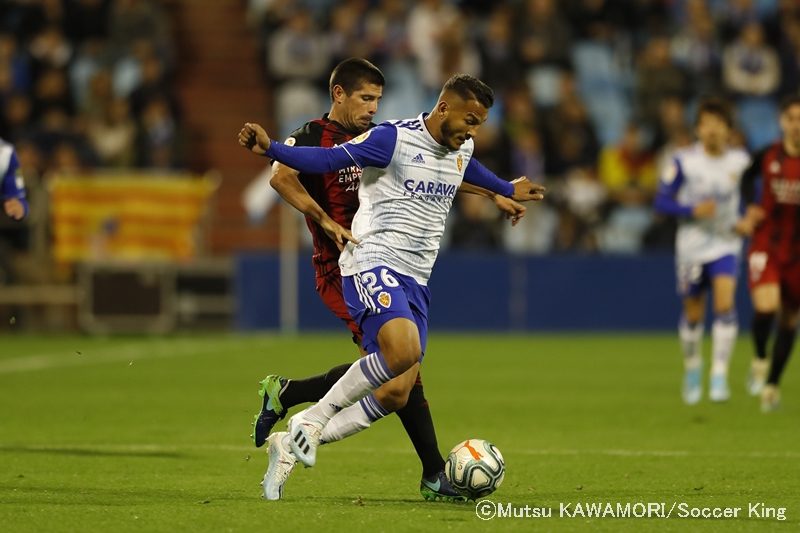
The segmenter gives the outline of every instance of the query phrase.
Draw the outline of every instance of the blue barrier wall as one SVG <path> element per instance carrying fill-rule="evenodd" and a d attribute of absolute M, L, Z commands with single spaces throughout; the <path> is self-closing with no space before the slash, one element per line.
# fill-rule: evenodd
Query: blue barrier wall
<path fill-rule="evenodd" d="M 432 295 L 429 324 L 433 330 L 563 330 L 674 330 L 680 313 L 680 303 L 675 293 L 673 257 L 669 255 L 625 256 L 522 256 L 447 252 L 441 254 L 429 284 Z M 279 327 L 279 271 L 277 254 L 248 254 L 237 257 L 237 325 L 242 330 L 273 329 Z M 314 289 L 314 277 L 309 256 L 301 256 L 299 278 L 299 325 L 302 330 L 341 329 L 341 323 L 324 307 Z M 740 278 L 737 302 L 741 325 L 749 324 L 751 309 L 743 274 Z"/>

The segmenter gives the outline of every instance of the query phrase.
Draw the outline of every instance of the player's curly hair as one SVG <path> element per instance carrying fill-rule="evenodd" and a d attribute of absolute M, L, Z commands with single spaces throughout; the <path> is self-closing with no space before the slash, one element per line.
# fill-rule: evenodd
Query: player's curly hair
<path fill-rule="evenodd" d="M 800 93 L 794 93 L 786 96 L 781 100 L 780 105 L 780 111 L 785 112 L 789 108 L 795 105 L 800 105 Z"/>
<path fill-rule="evenodd" d="M 731 107 L 727 101 L 718 97 L 709 97 L 702 99 L 698 106 L 696 122 L 699 122 L 701 115 L 705 113 L 717 116 L 725 122 L 730 129 L 734 126 L 733 114 L 731 108 Z"/>
<path fill-rule="evenodd" d="M 366 59 L 360 58 L 348 58 L 339 63 L 333 70 L 329 82 L 329 91 L 333 99 L 333 88 L 337 85 L 341 86 L 348 96 L 354 91 L 359 89 L 364 84 L 374 84 L 382 87 L 385 86 L 385 79 L 383 74 L 380 69 Z"/>
<path fill-rule="evenodd" d="M 448 79 L 443 88 L 444 91 L 453 91 L 461 97 L 467 100 L 474 98 L 483 106 L 488 109 L 492 107 L 494 100 L 494 92 L 490 87 L 480 80 L 468 74 L 457 74 Z"/>

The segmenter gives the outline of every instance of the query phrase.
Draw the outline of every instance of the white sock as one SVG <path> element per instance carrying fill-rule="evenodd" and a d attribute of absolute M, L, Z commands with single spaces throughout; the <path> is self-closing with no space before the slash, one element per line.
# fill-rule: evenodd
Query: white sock
<path fill-rule="evenodd" d="M 697 323 L 693 325 L 689 325 L 684 318 L 679 323 L 679 336 L 684 355 L 684 369 L 689 370 L 699 368 L 701 364 L 701 352 L 703 332 L 703 323 Z"/>
<path fill-rule="evenodd" d="M 320 401 L 306 411 L 305 417 L 324 426 L 338 413 L 351 406 L 394 377 L 385 360 L 380 352 L 375 352 L 357 360 L 323 397 Z"/>
<path fill-rule="evenodd" d="M 738 335 L 738 324 L 735 312 L 732 311 L 716 317 L 712 327 L 712 352 L 713 356 L 712 369 L 712 374 L 716 375 L 720 374 L 727 375 L 731 357 Z"/>
<path fill-rule="evenodd" d="M 374 422 L 385 416 L 389 413 L 376 401 L 374 395 L 370 394 L 362 399 L 356 404 L 349 406 L 333 416 L 322 432 L 321 443 L 329 443 L 338 441 L 355 434 L 367 428 Z"/>

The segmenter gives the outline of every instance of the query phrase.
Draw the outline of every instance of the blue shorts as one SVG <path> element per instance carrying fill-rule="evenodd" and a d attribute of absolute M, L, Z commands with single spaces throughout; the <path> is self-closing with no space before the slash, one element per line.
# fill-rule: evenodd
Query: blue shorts
<path fill-rule="evenodd" d="M 677 289 L 678 295 L 682 297 L 697 296 L 710 287 L 711 281 L 715 277 L 724 275 L 736 277 L 738 272 L 738 257 L 735 255 L 726 255 L 708 263 L 698 264 L 692 264 L 688 263 L 678 264 L 676 273 L 677 279 Z"/>
<path fill-rule="evenodd" d="M 362 346 L 369 354 L 379 350 L 377 339 L 379 330 L 387 322 L 395 318 L 407 318 L 415 323 L 419 332 L 422 352 L 420 362 L 426 350 L 428 326 L 428 311 L 430 300 L 430 292 L 427 286 L 421 285 L 411 277 L 400 274 L 388 267 L 380 266 L 352 276 L 343 276 L 342 281 L 343 294 L 351 317 L 361 327 L 363 334 Z"/>

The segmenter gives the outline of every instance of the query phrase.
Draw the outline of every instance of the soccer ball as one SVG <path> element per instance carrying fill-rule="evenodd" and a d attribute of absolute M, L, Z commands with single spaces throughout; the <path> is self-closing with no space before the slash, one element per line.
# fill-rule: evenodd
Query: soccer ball
<path fill-rule="evenodd" d="M 489 442 L 481 439 L 470 439 L 456 445 L 449 453 L 444 468 L 446 476 L 455 489 L 468 498 L 474 500 L 491 494 L 498 488 L 504 479 L 505 465 L 502 455 L 498 448 Z"/>

